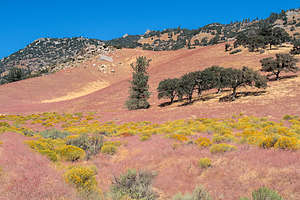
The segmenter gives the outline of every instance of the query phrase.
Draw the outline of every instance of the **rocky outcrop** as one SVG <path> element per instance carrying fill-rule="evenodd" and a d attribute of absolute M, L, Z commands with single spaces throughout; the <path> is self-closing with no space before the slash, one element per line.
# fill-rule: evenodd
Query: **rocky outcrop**
<path fill-rule="evenodd" d="M 0 60 L 0 73 L 2 74 L 14 67 L 24 68 L 31 71 L 32 74 L 39 73 L 46 73 L 60 70 L 61 69 L 72 66 L 77 63 L 81 62 L 86 59 L 100 54 L 104 55 L 108 53 L 111 49 L 106 46 L 104 42 L 94 39 L 89 39 L 81 37 L 75 38 L 65 38 L 61 39 L 55 38 L 41 38 L 36 40 L 24 48 Z"/>

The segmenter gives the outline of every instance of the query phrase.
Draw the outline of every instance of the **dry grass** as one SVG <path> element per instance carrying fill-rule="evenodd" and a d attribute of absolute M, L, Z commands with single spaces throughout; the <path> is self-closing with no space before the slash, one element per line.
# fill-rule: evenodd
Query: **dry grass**
<path fill-rule="evenodd" d="M 109 83 L 102 81 L 96 81 L 92 82 L 86 84 L 88 85 L 86 85 L 81 88 L 79 88 L 74 91 L 67 94 L 63 96 L 48 100 L 43 100 L 42 103 L 50 103 L 64 101 L 73 99 L 90 94 L 94 92 L 109 86 Z"/>

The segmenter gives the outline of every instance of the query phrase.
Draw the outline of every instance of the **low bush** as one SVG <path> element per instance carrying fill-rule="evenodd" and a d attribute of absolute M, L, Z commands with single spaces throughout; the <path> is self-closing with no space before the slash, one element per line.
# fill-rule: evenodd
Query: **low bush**
<path fill-rule="evenodd" d="M 87 199 L 92 199 L 88 197 L 97 195 L 98 196 L 97 194 L 99 191 L 97 187 L 96 177 L 97 172 L 90 167 L 78 166 L 74 166 L 76 167 L 72 167 L 65 172 L 64 176 L 67 183 L 72 185 L 76 188 L 79 193 Z"/>
<path fill-rule="evenodd" d="M 259 146 L 267 149 L 270 148 L 274 147 L 274 146 L 276 143 L 278 139 L 278 136 L 276 135 L 268 135 L 270 136 L 266 136 L 263 140 L 259 145 Z"/>
<path fill-rule="evenodd" d="M 188 138 L 184 135 L 176 133 L 175 133 L 171 135 L 170 134 L 170 138 L 174 139 L 181 142 L 184 142 L 188 140 Z"/>
<path fill-rule="evenodd" d="M 31 148 L 40 153 L 47 156 L 51 161 L 57 161 L 59 158 L 59 153 L 60 152 L 56 151 L 64 146 L 64 141 L 60 139 L 52 140 L 54 139 L 49 139 L 39 138 L 41 139 L 26 141 L 26 142 Z"/>
<path fill-rule="evenodd" d="M 265 187 L 263 187 L 259 188 L 259 189 L 252 192 L 252 200 L 283 200 L 283 199 L 277 192 Z"/>
<path fill-rule="evenodd" d="M 85 156 L 85 151 L 82 149 L 75 146 L 69 145 L 65 145 L 60 149 L 58 151 L 62 158 L 63 159 L 67 161 L 72 161 L 72 162 L 83 159 Z"/>
<path fill-rule="evenodd" d="M 230 142 L 234 140 L 234 136 L 230 135 L 217 135 L 217 134 L 213 136 L 212 142 L 215 143 L 219 143 Z"/>
<path fill-rule="evenodd" d="M 230 151 L 236 150 L 236 147 L 235 146 L 224 143 L 220 143 L 222 144 L 213 144 L 210 149 L 210 152 L 213 153 L 222 153 Z"/>
<path fill-rule="evenodd" d="M 140 136 L 140 140 L 143 141 L 149 140 L 151 137 L 150 135 L 144 134 Z"/>
<path fill-rule="evenodd" d="M 199 167 L 203 169 L 204 169 L 208 168 L 212 166 L 211 161 L 211 159 L 207 158 L 201 158 L 199 161 Z"/>
<path fill-rule="evenodd" d="M 101 149 L 101 153 L 112 155 L 116 153 L 117 149 L 117 148 L 118 147 L 113 144 L 104 144 Z"/>
<path fill-rule="evenodd" d="M 155 176 L 154 174 L 150 172 L 144 171 L 137 172 L 136 170 L 129 170 L 124 174 L 119 177 L 115 177 L 111 187 L 110 193 L 113 200 L 118 200 L 126 198 L 126 199 L 143 200 L 154 200 L 158 198 L 158 196 L 152 189 L 152 181 Z"/>
<path fill-rule="evenodd" d="M 196 139 L 195 143 L 200 147 L 207 147 L 211 145 L 212 145 L 212 143 L 210 139 L 205 137 L 198 137 L 200 138 Z"/>
<path fill-rule="evenodd" d="M 61 131 L 56 129 L 49 129 L 51 130 L 46 130 L 39 132 L 39 136 L 40 134 L 43 138 L 47 138 L 56 139 L 60 138 L 62 139 L 70 135 L 70 133 L 65 131 Z"/>
<path fill-rule="evenodd" d="M 284 136 L 280 136 L 274 146 L 276 148 L 288 150 L 297 150 L 299 148 L 299 144 L 298 143 L 297 138 Z"/>
<path fill-rule="evenodd" d="M 40 150 L 39 152 L 43 155 L 46 155 L 51 161 L 56 162 L 58 159 L 58 157 L 55 151 L 52 151 L 48 149 L 44 150 Z"/>
<path fill-rule="evenodd" d="M 84 150 L 86 154 L 86 158 L 88 159 L 92 156 L 98 154 L 103 146 L 103 136 L 95 135 L 89 136 L 86 134 L 80 134 L 82 135 L 73 137 L 72 136 L 67 138 L 66 144 L 69 145 L 75 146 Z"/>
<path fill-rule="evenodd" d="M 0 122 L 0 127 L 10 127 L 9 123 L 5 122 Z"/>
<path fill-rule="evenodd" d="M 203 186 L 197 186 L 194 190 L 192 194 L 185 194 L 183 195 L 180 193 L 176 195 L 171 199 L 174 200 L 212 200 L 211 196 L 210 195 Z"/>

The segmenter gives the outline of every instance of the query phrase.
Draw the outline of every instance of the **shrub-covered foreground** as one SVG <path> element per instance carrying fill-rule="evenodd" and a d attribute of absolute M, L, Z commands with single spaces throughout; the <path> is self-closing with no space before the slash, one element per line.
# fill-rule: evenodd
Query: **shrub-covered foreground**
<path fill-rule="evenodd" d="M 66 181 L 77 189 L 81 197 L 88 199 L 102 199 L 107 197 L 117 199 L 156 199 L 157 195 L 156 190 L 151 188 L 151 182 L 154 177 L 152 173 L 131 170 L 113 181 L 110 193 L 103 196 L 99 189 L 95 178 L 97 173 L 94 168 L 86 167 L 86 163 L 81 161 L 91 159 L 102 154 L 109 158 L 119 151 L 120 146 L 126 145 L 121 138 L 123 137 L 138 136 L 142 142 L 151 140 L 153 135 L 157 135 L 168 140 L 177 145 L 193 145 L 193 147 L 207 152 L 209 158 L 199 156 L 198 161 L 199 170 L 204 173 L 214 170 L 215 164 L 219 162 L 215 161 L 216 156 L 229 155 L 231 151 L 239 151 L 243 144 L 252 145 L 262 149 L 274 149 L 288 151 L 297 151 L 300 146 L 300 117 L 285 115 L 281 121 L 271 121 L 266 118 L 259 118 L 251 116 L 238 115 L 228 119 L 215 119 L 201 118 L 171 121 L 159 124 L 155 124 L 150 122 L 134 122 L 119 124 L 112 122 L 100 122 L 97 115 L 93 113 L 60 114 L 56 113 L 44 113 L 24 116 L 18 115 L 0 115 L 0 132 L 16 132 L 28 136 L 27 144 L 34 150 L 46 156 L 51 160 L 59 164 L 63 164 L 64 176 Z M 210 199 L 209 193 L 202 187 L 197 187 L 193 194 L 179 194 L 173 199 L 204 199 L 196 196 L 203 195 Z M 252 198 L 258 200 L 263 194 L 277 196 L 265 189 L 261 189 L 253 193 Z M 29 127 L 39 127 L 38 130 Z M 98 172 L 101 173 L 100 167 Z"/>

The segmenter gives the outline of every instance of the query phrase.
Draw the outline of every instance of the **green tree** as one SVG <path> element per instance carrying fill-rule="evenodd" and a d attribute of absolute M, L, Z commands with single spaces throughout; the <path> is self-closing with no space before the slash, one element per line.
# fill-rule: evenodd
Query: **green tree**
<path fill-rule="evenodd" d="M 26 70 L 22 68 L 20 68 L 14 67 L 10 69 L 7 75 L 3 77 L 6 81 L 6 82 L 10 83 L 8 82 L 14 82 L 25 79 L 30 75 L 28 70 Z"/>
<path fill-rule="evenodd" d="M 297 61 L 292 55 L 288 54 L 276 54 L 276 58 L 270 57 L 260 60 L 262 66 L 261 71 L 266 72 L 270 72 L 270 73 L 267 77 L 274 75 L 276 76 L 276 80 L 279 80 L 280 77 L 279 76 L 281 72 L 291 72 L 295 73 L 300 70 L 299 69 L 296 65 Z"/>
<path fill-rule="evenodd" d="M 133 77 L 131 82 L 130 93 L 129 99 L 126 101 L 126 105 L 129 110 L 144 109 L 146 109 L 150 107 L 150 105 L 147 100 L 149 99 L 150 95 L 148 81 L 149 77 L 147 71 L 149 64 L 152 60 L 150 59 L 145 58 L 147 57 L 141 56 L 136 59 L 136 63 L 135 64 L 131 63 L 131 67 L 133 70 L 132 77 Z"/>
<path fill-rule="evenodd" d="M 176 78 L 172 79 L 168 78 L 160 82 L 158 87 L 157 89 L 158 93 L 158 97 L 159 99 L 164 98 L 170 98 L 170 103 L 172 104 L 176 95 L 177 87 L 179 81 L 180 80 Z"/>
<path fill-rule="evenodd" d="M 196 84 L 195 77 L 195 73 L 191 72 L 182 76 L 178 82 L 177 87 L 177 94 L 180 100 L 183 96 L 186 96 L 188 100 L 189 103 L 193 102 L 192 101 L 193 92 L 195 88 Z"/>
<path fill-rule="evenodd" d="M 300 54 L 300 39 L 296 40 L 294 40 L 293 43 L 293 49 L 289 52 L 294 55 Z"/>
<path fill-rule="evenodd" d="M 213 80 L 211 80 L 212 85 L 213 83 L 213 88 L 216 88 L 217 89 L 217 93 L 221 93 L 223 85 L 222 83 L 224 82 L 223 80 L 225 76 L 224 77 L 225 68 L 218 66 L 213 66 L 211 67 L 210 67 L 204 70 L 204 73 L 206 73 L 206 71 L 210 71 L 213 75 L 213 77 L 212 75 Z M 207 72 L 208 73 L 210 72 Z"/>
<path fill-rule="evenodd" d="M 247 67 L 243 67 L 242 69 L 238 69 L 228 68 L 223 72 L 222 77 L 223 78 L 222 83 L 222 87 L 226 88 L 224 87 L 232 88 L 232 100 L 235 100 L 237 96 L 237 90 L 239 87 L 246 86 L 254 86 L 258 88 L 263 88 L 267 87 L 267 82 L 265 78 L 258 73 Z"/>
<path fill-rule="evenodd" d="M 215 76 L 215 72 L 211 70 L 206 70 L 202 71 L 199 71 L 193 72 L 193 76 L 195 81 L 195 89 L 197 89 L 198 95 L 199 97 L 203 91 L 208 90 L 209 90 L 215 87 L 216 83 L 215 84 L 216 79 Z"/>

